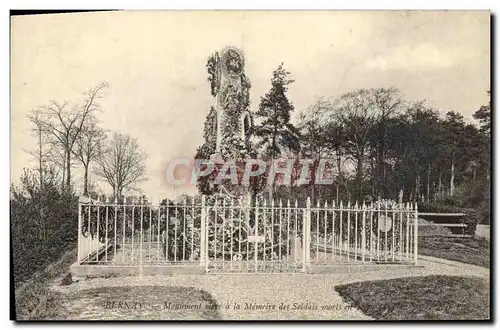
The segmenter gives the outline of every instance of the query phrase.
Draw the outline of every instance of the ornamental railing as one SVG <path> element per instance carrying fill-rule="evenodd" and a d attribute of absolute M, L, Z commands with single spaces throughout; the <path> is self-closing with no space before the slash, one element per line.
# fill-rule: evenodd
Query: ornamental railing
<path fill-rule="evenodd" d="M 139 199 L 129 203 L 106 202 L 81 197 L 79 204 L 78 263 L 89 265 L 128 266 L 179 266 L 196 264 L 206 267 L 207 272 L 223 272 L 240 271 L 263 272 L 304 271 L 311 266 L 340 266 L 356 264 L 417 264 L 418 246 L 418 212 L 416 204 L 399 204 L 392 201 L 382 201 L 369 204 L 322 202 L 311 205 L 309 198 L 302 206 L 296 201 L 273 201 L 257 200 L 252 206 L 247 200 L 218 196 L 195 196 L 179 202 L 151 204 Z"/>

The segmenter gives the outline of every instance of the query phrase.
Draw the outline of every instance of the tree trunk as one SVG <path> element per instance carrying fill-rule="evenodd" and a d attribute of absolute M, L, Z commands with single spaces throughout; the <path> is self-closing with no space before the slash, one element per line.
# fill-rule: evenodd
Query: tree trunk
<path fill-rule="evenodd" d="M 339 202 L 339 183 L 337 183 L 336 188 L 336 203 L 338 206 Z"/>
<path fill-rule="evenodd" d="M 385 172 L 384 151 L 384 146 L 383 139 L 381 143 L 381 148 L 379 158 L 379 175 L 377 191 L 379 195 L 383 198 L 385 198 L 385 193 L 384 189 L 385 185 Z"/>
<path fill-rule="evenodd" d="M 38 130 L 39 148 L 39 178 L 40 182 L 39 183 L 40 187 L 40 191 L 44 190 L 43 189 L 43 169 L 42 150 L 42 133 L 41 129 Z"/>
<path fill-rule="evenodd" d="M 454 151 L 452 155 L 451 170 L 450 187 L 450 196 L 453 196 L 454 192 L 454 187 L 455 173 L 455 163 L 454 165 L 455 157 L 455 153 Z"/>
<path fill-rule="evenodd" d="M 84 189 L 83 194 L 84 196 L 88 196 L 88 164 L 84 164 Z"/>
<path fill-rule="evenodd" d="M 275 178 L 274 173 L 270 173 L 274 175 L 273 176 L 272 179 L 271 184 L 268 189 L 269 189 L 269 199 L 272 200 L 273 200 L 274 190 L 274 184 Z M 272 155 L 271 160 L 271 167 L 274 168 L 274 155 Z"/>
<path fill-rule="evenodd" d="M 126 204 L 126 203 L 125 199 L 123 195 L 122 187 L 118 187 L 117 185 L 117 190 L 118 196 L 119 198 L 123 197 L 123 203 Z"/>
<path fill-rule="evenodd" d="M 427 188 L 426 195 L 427 195 L 426 197 L 429 202 L 430 198 L 430 179 L 431 167 L 430 163 L 428 163 L 427 180 Z"/>
<path fill-rule="evenodd" d="M 62 176 L 61 187 L 63 191 L 65 189 L 65 185 L 66 169 L 66 160 L 64 156 L 62 167 Z"/>
<path fill-rule="evenodd" d="M 338 148 L 336 154 L 337 155 L 337 159 L 338 175 L 338 179 L 336 191 L 336 199 L 337 205 L 339 202 L 339 185 L 343 183 L 343 178 L 341 166 L 341 156 L 340 151 Z"/>
<path fill-rule="evenodd" d="M 442 174 L 440 172 L 439 174 L 438 191 L 438 196 L 441 198 L 443 194 L 442 178 Z"/>
<path fill-rule="evenodd" d="M 356 198 L 358 199 L 362 199 L 363 189 L 363 175 L 362 171 L 363 161 L 363 154 L 364 152 L 365 151 L 361 150 L 358 152 L 357 159 L 356 176 L 357 194 Z"/>
<path fill-rule="evenodd" d="M 67 169 L 66 184 L 66 188 L 68 192 L 70 190 L 71 180 L 71 168 L 70 164 L 71 158 L 71 154 L 69 150 L 67 150 L 66 153 L 66 163 Z"/>
<path fill-rule="evenodd" d="M 415 192 L 415 201 L 418 201 L 419 196 L 420 182 L 420 176 L 418 173 L 416 177 Z"/>

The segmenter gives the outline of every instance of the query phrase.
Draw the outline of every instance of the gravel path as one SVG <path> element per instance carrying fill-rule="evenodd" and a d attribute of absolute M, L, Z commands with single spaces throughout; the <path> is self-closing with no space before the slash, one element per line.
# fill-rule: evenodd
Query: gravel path
<path fill-rule="evenodd" d="M 347 305 L 334 289 L 336 285 L 369 280 L 387 279 L 410 276 L 423 276 L 432 274 L 462 276 L 474 276 L 489 279 L 489 269 L 457 262 L 444 261 L 436 258 L 422 257 L 418 264 L 424 267 L 394 269 L 383 271 L 376 271 L 348 274 L 245 274 L 223 275 L 193 275 L 147 276 L 108 278 L 99 278 L 82 281 L 65 287 L 54 285 L 53 289 L 63 293 L 76 292 L 80 290 L 103 287 L 122 286 L 144 286 L 148 285 L 165 286 L 181 286 L 198 288 L 210 293 L 220 306 L 219 311 L 223 319 L 246 320 L 276 319 L 281 320 L 306 319 L 354 320 L 371 319 L 358 310 Z M 105 314 L 110 312 L 101 308 L 102 315 L 94 315 L 95 318 L 108 318 Z M 86 313 L 84 308 L 82 314 Z M 239 309 L 234 307 L 239 305 Z"/>

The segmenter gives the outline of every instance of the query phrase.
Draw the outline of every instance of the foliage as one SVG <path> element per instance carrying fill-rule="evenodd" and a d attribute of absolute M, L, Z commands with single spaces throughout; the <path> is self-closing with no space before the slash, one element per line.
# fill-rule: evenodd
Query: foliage
<path fill-rule="evenodd" d="M 286 94 L 288 90 L 288 85 L 294 82 L 289 78 L 290 72 L 286 71 L 282 62 L 274 72 L 271 81 L 271 90 L 262 98 L 255 118 L 261 122 L 255 127 L 255 135 L 258 140 L 256 147 L 261 150 L 263 156 L 267 159 L 275 159 L 285 151 L 299 152 L 300 148 L 300 132 L 291 122 L 291 114 L 294 110 L 294 106 L 289 100 Z"/>
<path fill-rule="evenodd" d="M 76 196 L 65 190 L 61 191 L 54 181 L 49 180 L 49 176 L 47 172 L 41 186 L 38 175 L 26 169 L 21 178 L 21 186 L 12 186 L 10 204 L 13 260 L 14 266 L 14 279 L 17 286 L 30 277 L 35 272 L 42 269 L 48 264 L 57 260 L 69 249 L 75 246 L 78 217 Z"/>
<path fill-rule="evenodd" d="M 485 134 L 486 135 L 490 135 L 491 127 L 491 99 L 488 104 L 489 105 L 484 105 L 480 107 L 480 109 L 475 112 L 473 116 L 476 119 L 480 121 L 480 127 L 481 133 Z M 487 92 L 488 96 L 491 96 L 490 91 Z"/>
<path fill-rule="evenodd" d="M 484 133 L 487 129 L 487 115 L 484 108 L 478 116 L 484 119 L 481 128 L 467 122 L 461 114 L 451 111 L 443 115 L 423 102 L 404 102 L 395 88 L 356 89 L 343 95 L 333 102 L 320 99 L 299 116 L 298 126 L 302 133 L 301 143 L 304 157 L 323 158 L 336 158 L 336 185 L 348 199 L 361 201 L 367 193 L 375 198 L 401 199 L 408 201 L 434 200 L 454 203 L 467 207 L 481 207 L 484 221 L 488 219 L 490 176 L 490 136 Z M 329 199 L 337 195 L 336 190 L 326 187 L 316 187 L 309 194 Z M 297 187 L 291 195 L 303 195 L 304 187 Z"/>
<path fill-rule="evenodd" d="M 207 80 L 210 82 L 211 90 L 211 95 L 215 97 L 218 94 L 220 86 L 220 69 L 219 67 L 220 57 L 218 52 L 216 52 L 210 56 L 207 61 L 206 67 L 208 72 L 208 76 Z"/>

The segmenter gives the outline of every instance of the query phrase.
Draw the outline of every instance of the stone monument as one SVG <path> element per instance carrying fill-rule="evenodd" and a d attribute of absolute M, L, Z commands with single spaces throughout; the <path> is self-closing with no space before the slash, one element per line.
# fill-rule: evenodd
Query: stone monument
<path fill-rule="evenodd" d="M 205 125 L 205 143 L 201 148 L 205 156 L 209 156 L 211 159 L 223 162 L 242 162 L 250 157 L 252 153 L 252 145 L 250 139 L 253 128 L 253 119 L 250 109 L 249 91 L 251 86 L 250 82 L 245 73 L 245 57 L 241 50 L 231 45 L 210 56 L 207 63 L 208 79 L 211 86 L 211 93 L 215 100 L 215 104 L 208 116 Z M 221 192 L 239 196 L 246 195 L 246 188 L 228 183 L 219 184 L 214 192 Z"/>

